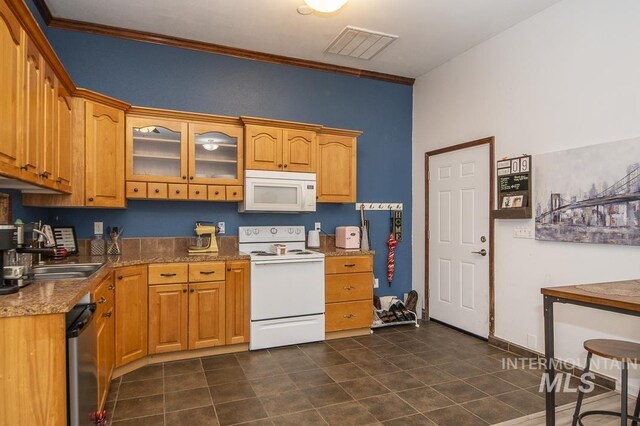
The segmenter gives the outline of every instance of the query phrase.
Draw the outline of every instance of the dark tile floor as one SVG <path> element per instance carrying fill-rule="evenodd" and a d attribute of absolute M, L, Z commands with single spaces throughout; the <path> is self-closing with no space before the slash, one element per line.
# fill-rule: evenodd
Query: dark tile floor
<path fill-rule="evenodd" d="M 433 322 L 422 322 L 420 327 L 386 328 L 368 336 L 252 352 L 248 352 L 147 366 L 112 381 L 106 409 L 114 426 L 137 425 L 228 425 L 241 423 L 255 425 L 449 425 L 454 426 L 494 424 L 544 410 L 544 397 L 538 391 L 542 371 L 523 365 L 518 369 L 503 369 L 503 361 L 517 356 L 493 347 L 484 342 Z M 575 401 L 576 393 L 558 394 L 558 405 Z M 607 391 L 598 387 L 592 395 Z"/>

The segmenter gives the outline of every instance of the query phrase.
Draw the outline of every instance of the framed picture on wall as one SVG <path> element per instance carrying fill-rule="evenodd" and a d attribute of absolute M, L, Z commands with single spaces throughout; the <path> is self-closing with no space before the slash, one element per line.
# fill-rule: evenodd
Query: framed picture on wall
<path fill-rule="evenodd" d="M 501 208 L 505 209 L 514 208 L 520 208 L 525 206 L 525 195 L 509 195 L 507 196 L 503 196 L 501 202 Z"/>

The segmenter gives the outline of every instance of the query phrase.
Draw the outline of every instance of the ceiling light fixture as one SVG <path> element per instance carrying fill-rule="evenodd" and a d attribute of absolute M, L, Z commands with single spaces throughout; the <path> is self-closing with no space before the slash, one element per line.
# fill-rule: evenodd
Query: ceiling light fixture
<path fill-rule="evenodd" d="M 348 0 L 303 0 L 308 6 L 317 11 L 323 13 L 332 13 L 340 9 L 346 4 Z"/>

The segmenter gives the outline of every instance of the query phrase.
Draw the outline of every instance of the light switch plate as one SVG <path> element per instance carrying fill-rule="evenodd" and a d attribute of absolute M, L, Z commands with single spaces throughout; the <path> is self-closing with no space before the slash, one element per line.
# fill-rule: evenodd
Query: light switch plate
<path fill-rule="evenodd" d="M 218 230 L 217 233 L 220 234 L 225 234 L 226 229 L 225 224 L 225 222 L 221 222 L 223 221 L 219 222 L 218 221 L 217 226 Z"/>
<path fill-rule="evenodd" d="M 529 239 L 533 239 L 534 237 L 534 232 L 532 228 L 530 227 L 514 227 L 513 230 L 513 237 L 516 238 Z"/>
<path fill-rule="evenodd" d="M 103 222 L 94 222 L 94 235 L 101 235 L 104 233 L 103 226 Z"/>
<path fill-rule="evenodd" d="M 321 222 L 315 222 L 314 230 L 319 231 L 321 230 Z"/>
<path fill-rule="evenodd" d="M 379 288 L 379 282 L 378 278 L 374 278 L 374 288 Z"/>

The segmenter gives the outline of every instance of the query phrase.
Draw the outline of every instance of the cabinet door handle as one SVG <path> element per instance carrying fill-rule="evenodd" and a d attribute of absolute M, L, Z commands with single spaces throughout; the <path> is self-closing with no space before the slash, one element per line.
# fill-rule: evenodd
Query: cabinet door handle
<path fill-rule="evenodd" d="M 200 271 L 200 274 L 207 275 L 215 274 L 215 271 Z"/>
<path fill-rule="evenodd" d="M 200 193 L 199 189 L 198 191 L 197 189 L 195 192 L 196 195 L 199 195 Z"/>
<path fill-rule="evenodd" d="M 278 164 L 277 166 L 278 168 L 282 168 L 283 166 L 283 164 Z"/>
<path fill-rule="evenodd" d="M 48 179 L 49 175 L 50 175 L 49 172 L 44 172 L 38 175 L 44 179 Z"/>
<path fill-rule="evenodd" d="M 182 289 L 183 293 L 187 293 L 187 289 L 183 289 L 183 291 Z"/>
<path fill-rule="evenodd" d="M 348 267 L 353 267 L 357 265 L 354 263 L 350 263 L 352 264 L 346 264 L 343 266 Z"/>
<path fill-rule="evenodd" d="M 108 318 L 112 316 L 112 311 L 110 311 L 106 313 L 103 313 L 102 317 L 103 315 L 103 317 Z"/>
<path fill-rule="evenodd" d="M 133 190 L 135 193 L 139 192 L 139 189 L 138 188 L 134 188 Z"/>
<path fill-rule="evenodd" d="M 60 178 L 59 178 L 54 182 L 58 183 L 62 183 L 62 179 Z"/>
<path fill-rule="evenodd" d="M 190 293 L 194 293 L 196 291 L 194 289 L 190 289 Z"/>
<path fill-rule="evenodd" d="M 88 198 L 89 203 L 90 202 L 93 202 L 95 200 L 93 199 L 95 198 L 92 197 Z"/>
<path fill-rule="evenodd" d="M 107 300 L 103 297 L 101 297 L 98 302 L 100 304 L 104 304 L 106 301 Z"/>
<path fill-rule="evenodd" d="M 350 285 L 342 288 L 344 288 L 344 289 L 349 291 L 355 289 L 355 287 Z"/>
<path fill-rule="evenodd" d="M 343 315 L 343 318 L 350 319 L 350 318 L 354 318 L 356 315 L 352 313 L 351 313 L 347 315 Z"/>
<path fill-rule="evenodd" d="M 161 273 L 160 276 L 165 277 L 172 277 L 178 275 L 175 273 Z"/>
<path fill-rule="evenodd" d="M 158 189 L 157 187 L 155 190 L 155 193 L 159 193 L 160 191 L 159 187 Z"/>
<path fill-rule="evenodd" d="M 108 290 L 111 291 L 113 291 L 115 287 L 113 284 L 112 284 L 108 286 Z"/>
<path fill-rule="evenodd" d="M 286 168 L 289 166 L 286 164 L 285 163 L 283 167 Z"/>
<path fill-rule="evenodd" d="M 180 190 L 178 189 L 174 192 L 176 192 L 176 194 L 180 194 Z"/>
<path fill-rule="evenodd" d="M 232 194 L 234 196 L 238 195 L 236 194 L 238 193 L 234 191 Z"/>
<path fill-rule="evenodd" d="M 118 280 L 122 280 L 124 277 L 121 275 L 117 277 Z"/>
<path fill-rule="evenodd" d="M 227 268 L 227 271 L 230 272 L 231 272 L 232 269 L 231 268 Z"/>
<path fill-rule="evenodd" d="M 194 179 L 194 176 L 189 176 L 189 179 L 192 180 Z"/>
<path fill-rule="evenodd" d="M 182 176 L 182 179 L 185 180 L 186 180 L 186 176 Z"/>
<path fill-rule="evenodd" d="M 20 167 L 20 170 L 24 170 L 24 171 L 28 170 L 28 165 L 24 165 Z"/>
<path fill-rule="evenodd" d="M 219 191 L 215 191 L 214 195 L 215 193 L 215 195 L 219 195 Z"/>

